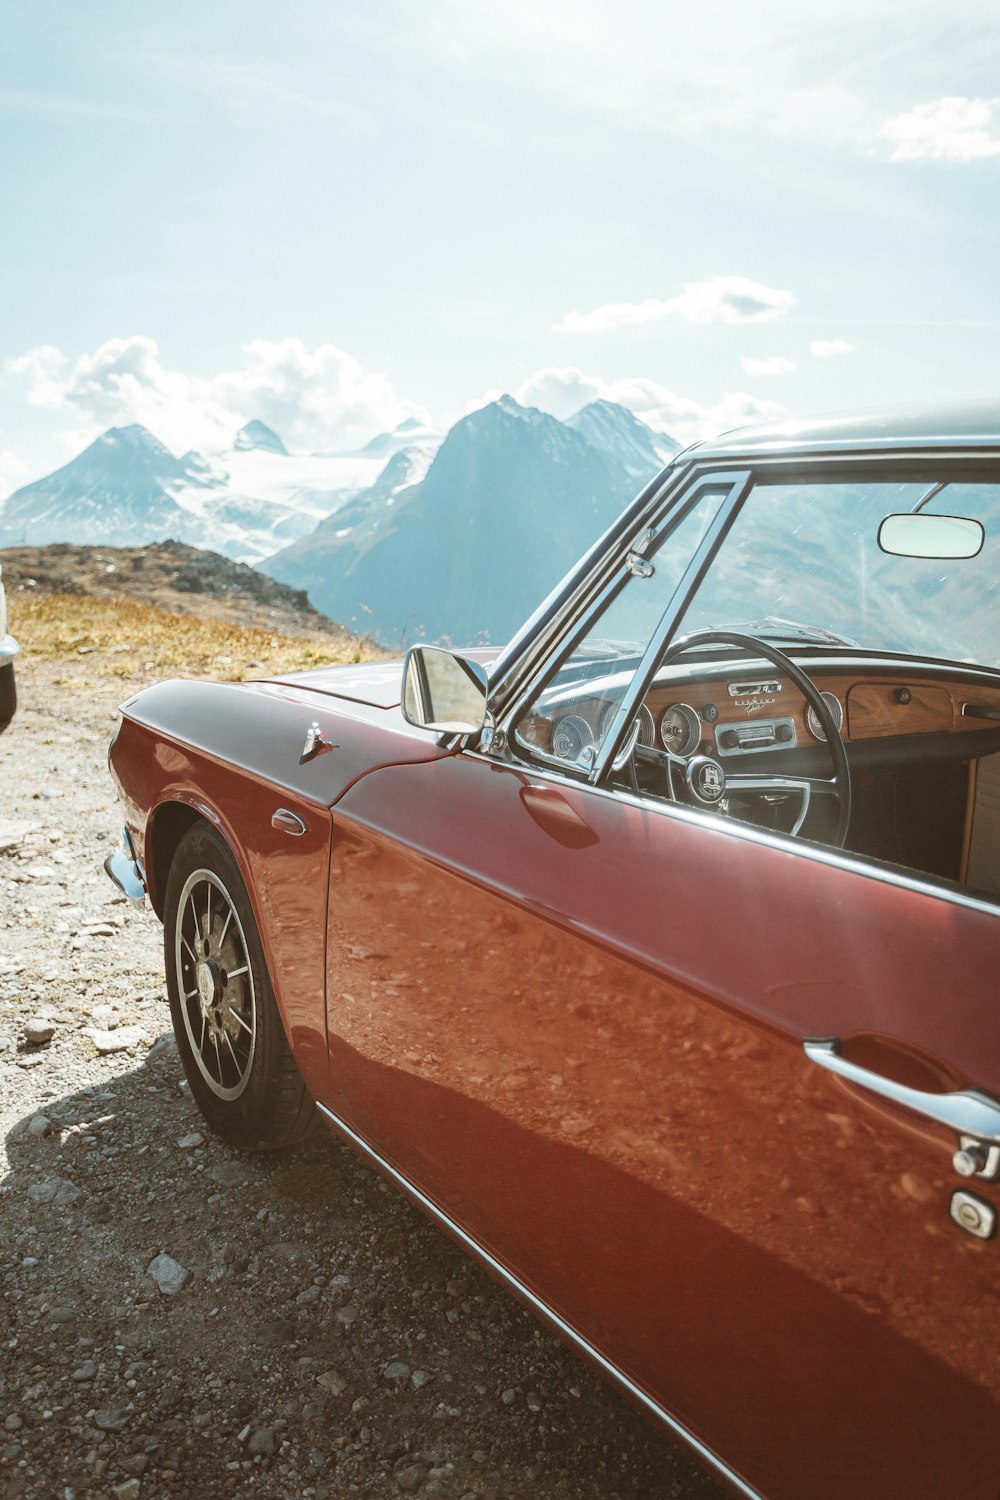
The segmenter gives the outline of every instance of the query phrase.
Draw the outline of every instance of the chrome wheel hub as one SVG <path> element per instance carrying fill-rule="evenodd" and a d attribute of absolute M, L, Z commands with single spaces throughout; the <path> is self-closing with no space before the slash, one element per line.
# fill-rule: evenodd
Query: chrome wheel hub
<path fill-rule="evenodd" d="M 193 873 L 185 883 L 178 906 L 174 933 L 175 955 L 184 1029 L 196 1066 L 213 1093 L 225 1100 L 237 1099 L 247 1085 L 256 1049 L 256 994 L 245 935 L 236 908 L 218 874 L 204 868 Z"/>

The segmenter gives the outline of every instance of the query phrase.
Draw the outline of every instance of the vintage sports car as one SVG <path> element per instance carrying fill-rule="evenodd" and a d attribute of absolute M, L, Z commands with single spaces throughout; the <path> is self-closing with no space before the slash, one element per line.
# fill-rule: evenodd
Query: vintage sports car
<path fill-rule="evenodd" d="M 7 728 L 14 716 L 17 702 L 15 676 L 13 661 L 20 648 L 13 636 L 8 633 L 5 591 L 2 581 L 2 567 L 0 567 L 0 733 Z"/>
<path fill-rule="evenodd" d="M 126 828 L 109 873 L 162 917 L 172 1015 L 190 1087 L 212 1127 L 240 1147 L 281 1145 L 325 1120 L 741 1495 L 780 1500 L 997 1500 L 1000 1477 L 1000 1281 L 1000 409 L 871 415 L 747 430 L 686 450 L 641 494 L 501 652 L 460 654 L 415 646 L 405 663 L 346 667 L 241 684 L 165 682 L 128 701 L 110 754 Z"/>

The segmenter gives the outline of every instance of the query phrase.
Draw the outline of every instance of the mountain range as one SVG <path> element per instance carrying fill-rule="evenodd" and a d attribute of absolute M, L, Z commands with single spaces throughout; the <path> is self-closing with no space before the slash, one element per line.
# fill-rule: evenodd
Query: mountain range
<path fill-rule="evenodd" d="M 222 553 L 307 592 L 318 610 L 391 646 L 414 639 L 503 642 L 641 486 L 656 473 L 678 445 L 614 403 L 595 401 L 564 422 L 505 396 L 458 421 L 445 437 L 411 420 L 351 453 L 289 455 L 280 436 L 259 420 L 246 424 L 227 453 L 210 457 L 191 452 L 177 458 L 143 426 L 112 427 L 65 467 L 13 493 L 0 509 L 0 546 L 62 542 L 135 546 L 170 538 Z"/>
<path fill-rule="evenodd" d="M 652 432 L 622 407 L 596 402 L 565 423 L 505 396 L 459 421 L 448 433 L 426 474 L 415 479 L 405 468 L 405 453 L 398 454 L 374 486 L 358 495 L 309 534 L 260 564 L 263 572 L 306 591 L 317 608 L 357 630 L 367 630 L 386 645 L 419 639 L 462 643 L 505 642 L 584 550 L 613 520 L 640 486 L 653 476 L 676 445 Z"/>
<path fill-rule="evenodd" d="M 385 455 L 405 447 L 429 461 L 442 436 L 419 426 L 382 435 L 383 451 L 290 456 L 280 436 L 256 419 L 240 430 L 230 451 L 210 458 L 192 451 L 177 458 L 141 424 L 109 429 L 66 466 L 12 493 L 0 508 L 0 546 L 33 545 L 67 541 L 85 544 L 139 545 L 171 538 L 252 564 L 308 532 L 346 500 L 373 483 L 385 465 Z"/>

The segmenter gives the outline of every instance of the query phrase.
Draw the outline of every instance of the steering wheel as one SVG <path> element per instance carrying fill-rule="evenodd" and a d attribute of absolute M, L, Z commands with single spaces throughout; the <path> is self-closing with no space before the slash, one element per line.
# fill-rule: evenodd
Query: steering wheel
<path fill-rule="evenodd" d="M 668 760 L 667 781 L 670 796 L 677 801 L 672 778 L 672 766 L 682 769 L 693 804 L 706 808 L 717 807 L 728 790 L 760 792 L 798 792 L 802 799 L 800 812 L 791 831 L 794 836 L 801 830 L 812 795 L 834 796 L 837 804 L 836 826 L 828 842 L 838 848 L 842 847 L 847 833 L 851 809 L 851 785 L 849 764 L 842 736 L 822 694 L 805 672 L 776 647 L 753 636 L 726 630 L 705 629 L 693 632 L 672 642 L 661 660 L 661 667 L 692 648 L 714 644 L 733 645 L 750 654 L 764 658 L 794 682 L 816 714 L 824 730 L 832 767 L 831 778 L 730 773 L 713 757 L 701 755 L 682 757 L 671 751 L 665 752 Z"/>

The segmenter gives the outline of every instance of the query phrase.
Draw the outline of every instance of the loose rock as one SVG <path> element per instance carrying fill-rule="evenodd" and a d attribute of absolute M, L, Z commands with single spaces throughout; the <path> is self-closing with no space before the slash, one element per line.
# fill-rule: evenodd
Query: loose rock
<path fill-rule="evenodd" d="M 155 1282 L 162 1295 L 169 1296 L 176 1295 L 190 1279 L 190 1272 L 169 1255 L 161 1252 L 148 1266 L 147 1273 Z"/>
<path fill-rule="evenodd" d="M 55 1027 L 53 1023 L 45 1019 L 35 1017 L 26 1022 L 24 1033 L 25 1042 L 33 1046 L 39 1046 L 51 1041 L 55 1034 Z"/>

